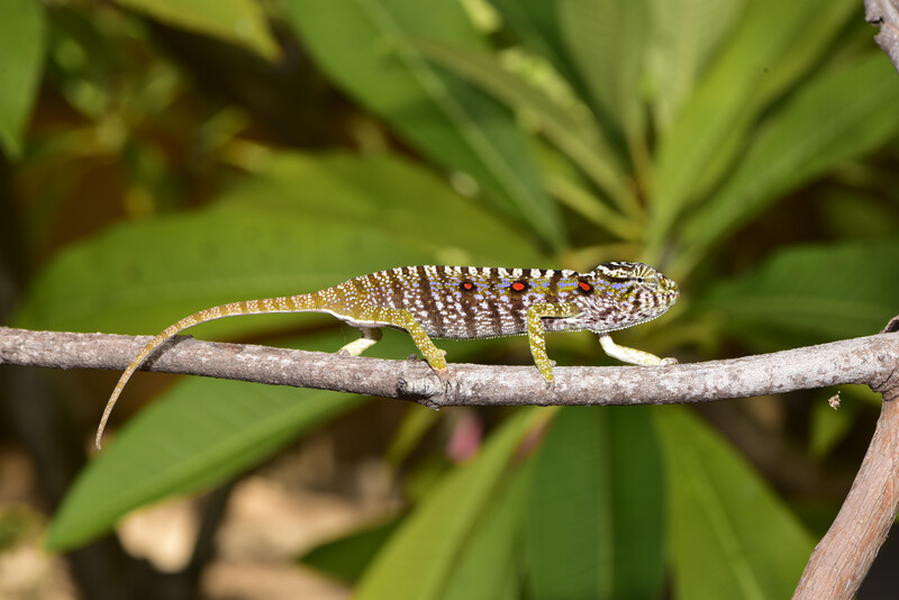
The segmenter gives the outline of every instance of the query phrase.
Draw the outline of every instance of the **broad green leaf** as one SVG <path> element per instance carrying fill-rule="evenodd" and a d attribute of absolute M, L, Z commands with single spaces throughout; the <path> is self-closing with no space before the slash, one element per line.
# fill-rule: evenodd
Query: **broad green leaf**
<path fill-rule="evenodd" d="M 399 518 L 391 518 L 341 538 L 319 545 L 300 558 L 300 562 L 329 576 L 348 583 L 354 583 L 359 579 L 366 568 L 403 521 Z"/>
<path fill-rule="evenodd" d="M 41 3 L 37 0 L 7 0 L 0 3 L 0 91 L 0 144 L 0 148 L 12 158 L 18 158 L 23 150 L 23 135 L 37 91 L 42 67 L 45 27 Z"/>
<path fill-rule="evenodd" d="M 500 13 L 505 23 L 520 39 L 522 44 L 533 54 L 548 60 L 559 74 L 575 89 L 583 93 L 586 87 L 572 60 L 561 33 L 558 20 L 557 2 L 542 0 L 490 0 Z"/>
<path fill-rule="evenodd" d="M 611 0 L 557 0 L 559 23 L 567 48 L 587 85 L 601 121 L 622 130 L 632 153 L 644 143 L 644 119 L 643 100 L 639 89 L 647 48 L 649 13 L 648 0 L 630 0 L 626 2 Z"/>
<path fill-rule="evenodd" d="M 659 142 L 656 177 L 649 233 L 649 260 L 656 258 L 668 242 L 673 227 L 686 208 L 702 199 L 703 195 L 732 165 L 746 145 L 748 132 L 762 111 L 816 63 L 845 22 L 855 4 L 845 0 L 799 0 L 792 2 L 777 0 L 752 0 L 733 35 L 697 86 L 695 91 Z"/>
<path fill-rule="evenodd" d="M 115 0 L 118 4 L 173 26 L 212 36 L 243 45 L 270 59 L 275 57 L 280 51 L 269 29 L 266 15 L 261 4 L 254 0 L 180 0 L 176 3 L 169 0 Z"/>
<path fill-rule="evenodd" d="M 132 420 L 78 477 L 52 522 L 46 541 L 47 548 L 57 551 L 75 547 L 109 531 L 124 514 L 133 509 L 169 496 L 207 489 L 264 460 L 311 428 L 360 404 L 365 398 L 331 392 L 256 385 L 244 382 L 190 378 L 145 409 L 139 419 Z"/>
<path fill-rule="evenodd" d="M 625 216 L 610 207 L 593 194 L 591 190 L 575 182 L 569 177 L 553 173 L 547 176 L 546 185 L 551 194 L 561 203 L 577 213 L 581 217 L 595 226 L 611 233 L 618 239 L 630 241 L 638 244 L 642 242 L 643 234 L 643 224 L 642 220 L 633 219 Z"/>
<path fill-rule="evenodd" d="M 401 160 L 385 156 L 360 158 L 337 154 L 320 158 L 290 154 L 278 156 L 265 172 L 245 180 L 214 206 L 191 213 L 159 217 L 123 224 L 61 252 L 38 276 L 14 322 L 23 327 L 77 331 L 156 332 L 188 313 L 224 302 L 319 290 L 368 272 L 410 264 L 445 263 L 508 266 L 539 266 L 541 259 L 516 231 L 449 189 L 436 178 Z M 259 329 L 262 323 L 284 323 L 276 316 L 225 320 L 204 325 L 207 331 L 230 332 Z M 300 316 L 302 323 L 314 317 Z M 283 317 L 292 323 L 297 317 Z"/>
<path fill-rule="evenodd" d="M 448 474 L 405 521 L 366 573 L 356 590 L 356 598 L 362 600 L 388 598 L 412 598 L 423 600 L 442 598 L 452 583 L 453 574 L 458 573 L 472 539 L 490 542 L 477 534 L 480 528 L 497 526 L 506 535 L 512 535 L 506 526 L 486 523 L 487 515 L 498 515 L 494 509 L 498 492 L 503 489 L 514 472 L 515 454 L 523 438 L 547 413 L 538 409 L 522 409 L 517 411 L 490 436 L 474 461 Z M 486 568 L 507 569 L 507 556 L 485 556 Z M 514 544 L 514 538 L 493 541 L 500 544 Z"/>
<path fill-rule="evenodd" d="M 723 316 L 727 328 L 732 334 L 747 340 L 763 336 L 801 335 L 811 343 L 878 333 L 891 317 L 896 316 L 899 293 L 899 242 L 890 240 L 868 243 L 793 247 L 779 251 L 753 272 L 714 285 L 696 307 L 700 310 L 713 311 Z"/>
<path fill-rule="evenodd" d="M 722 188 L 689 222 L 683 233 L 684 263 L 689 266 L 702 259 L 712 246 L 745 222 L 758 214 L 790 190 L 827 172 L 836 165 L 879 147 L 899 132 L 899 81 L 895 76 L 895 69 L 883 52 L 876 51 L 827 72 L 805 85 L 780 111 L 771 116 L 757 140 Z"/>
<path fill-rule="evenodd" d="M 651 81 L 653 102 L 652 107 L 656 125 L 661 132 L 666 130 L 684 102 L 688 98 L 719 47 L 731 33 L 744 11 L 747 0 L 681 0 L 674 2 L 667 0 L 650 0 L 652 34 L 649 39 L 647 67 Z"/>
<path fill-rule="evenodd" d="M 664 485 L 662 464 L 649 410 L 631 407 L 607 407 L 603 408 L 565 408 L 557 415 L 536 455 L 525 528 L 525 547 L 528 558 L 528 578 L 535 599 L 578 598 L 657 598 L 663 587 L 663 539 Z"/>
<path fill-rule="evenodd" d="M 544 92 L 502 66 L 496 57 L 486 52 L 451 46 L 437 42 L 421 41 L 416 45 L 424 55 L 483 89 L 511 108 L 527 112 L 535 121 L 542 132 L 598 185 L 606 191 L 621 205 L 628 207 L 635 202 L 625 184 L 623 171 L 602 133 L 589 115 L 558 104 Z"/>
<path fill-rule="evenodd" d="M 458 565 L 449 579 L 441 600 L 519 600 L 522 596 L 518 561 L 520 557 L 520 532 L 524 517 L 530 478 L 530 461 L 515 473 L 512 480 L 495 494 L 495 498 L 486 509 L 481 521 L 471 536 L 458 560 Z"/>
<path fill-rule="evenodd" d="M 734 450 L 706 425 L 682 407 L 659 407 L 654 412 L 666 463 L 669 497 L 668 523 L 670 558 L 676 598 L 717 598 L 761 600 L 790 597 L 814 545 L 813 540 L 783 503 Z"/>
<path fill-rule="evenodd" d="M 390 122 L 397 132 L 441 166 L 468 174 L 485 190 L 487 197 L 512 214 L 530 224 L 537 233 L 557 248 L 563 245 L 564 234 L 556 206 L 543 192 L 524 136 L 518 128 L 510 111 L 473 86 L 428 62 L 412 41 L 420 39 L 433 40 L 469 48 L 482 48 L 483 43 L 457 2 L 432 2 L 425 11 L 416 0 L 295 0 L 286 6 L 290 19 L 319 65 L 332 79 L 364 105 Z"/>

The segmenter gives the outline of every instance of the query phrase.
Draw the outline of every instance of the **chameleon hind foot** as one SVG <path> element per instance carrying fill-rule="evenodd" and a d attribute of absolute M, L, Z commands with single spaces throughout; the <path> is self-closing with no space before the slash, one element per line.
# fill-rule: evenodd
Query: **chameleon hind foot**
<path fill-rule="evenodd" d="M 347 356 L 360 356 L 366 350 L 382 339 L 382 335 L 381 330 L 377 328 L 366 329 L 361 329 L 362 333 L 361 337 L 347 344 L 338 350 L 338 354 Z"/>

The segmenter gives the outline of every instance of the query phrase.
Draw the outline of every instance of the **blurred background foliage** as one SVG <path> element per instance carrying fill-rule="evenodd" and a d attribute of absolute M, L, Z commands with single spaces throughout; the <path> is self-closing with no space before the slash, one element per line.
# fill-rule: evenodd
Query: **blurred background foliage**
<path fill-rule="evenodd" d="M 587 269 L 606 260 L 643 260 L 680 282 L 683 299 L 664 319 L 617 335 L 620 341 L 686 362 L 765 351 L 876 333 L 899 308 L 899 76 L 874 43 L 860 1 L 760 0 L 467 0 L 423 3 L 411 0 L 7 0 L 0 4 L 0 302 L 8 324 L 27 328 L 153 334 L 189 312 L 224 302 L 322 289 L 360 274 L 401 265 L 433 263 Z M 3 448 L 24 450 L 40 484 L 42 515 L 15 502 L 0 503 L 0 560 L 41 526 L 48 549 L 68 553 L 71 574 L 85 597 L 190 597 L 196 593 L 233 485 L 317 437 L 331 439 L 336 469 L 320 487 L 359 500 L 358 465 L 374 459 L 389 482 L 380 494 L 381 517 L 313 548 L 295 548 L 296 559 L 365 598 L 776 598 L 789 596 L 815 543 L 835 513 L 864 451 L 877 411 L 877 399 L 865 389 L 845 387 L 840 412 L 828 408 L 829 390 L 686 408 L 449 410 L 440 412 L 324 392 L 185 378 L 137 377 L 114 419 L 123 425 L 102 453 L 86 459 L 89 436 L 116 375 L 4 369 L 1 401 Z M 193 558 L 172 574 L 132 557 L 109 532 L 131 510 L 174 496 L 202 494 L 204 509 Z M 223 320 L 196 331 L 204 339 L 246 340 L 333 352 L 355 334 L 332 319 L 301 315 Z M 443 344 L 451 361 L 528 364 L 527 344 L 516 339 Z M 562 366 L 605 361 L 591 334 L 550 335 L 551 353 Z M 415 351 L 410 339 L 397 332 L 376 346 L 373 355 L 401 358 Z M 153 403 L 136 415 L 140 397 Z"/>

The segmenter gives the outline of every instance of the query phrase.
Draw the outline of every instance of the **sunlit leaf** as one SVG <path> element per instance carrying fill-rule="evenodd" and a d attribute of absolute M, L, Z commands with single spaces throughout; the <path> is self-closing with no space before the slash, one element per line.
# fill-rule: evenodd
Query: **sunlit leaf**
<path fill-rule="evenodd" d="M 535 87 L 518 75 L 504 68 L 495 56 L 484 52 L 427 41 L 420 41 L 416 45 L 427 57 L 480 87 L 510 107 L 527 112 L 535 121 L 540 130 L 561 150 L 590 177 L 620 203 L 625 205 L 634 200 L 627 197 L 629 193 L 623 180 L 623 171 L 602 133 L 588 115 L 579 113 L 556 103 L 541 90 Z"/>
<path fill-rule="evenodd" d="M 797 79 L 815 64 L 844 24 L 855 4 L 845 0 L 799 0 L 792 2 L 777 0 L 752 0 L 739 24 L 675 119 L 659 141 L 653 210 L 649 230 L 650 257 L 655 258 L 669 241 L 672 228 L 687 207 L 703 198 L 703 194 L 727 172 L 747 144 L 752 125 L 773 100 L 797 83 Z"/>
<path fill-rule="evenodd" d="M 520 39 L 524 47 L 534 54 L 548 60 L 563 78 L 574 88 L 582 91 L 586 88 L 572 60 L 563 38 L 559 26 L 557 3 L 544 0 L 490 0 L 501 15 L 505 23 Z"/>
<path fill-rule="evenodd" d="M 564 232 L 555 204 L 543 193 L 527 144 L 510 111 L 470 84 L 428 62 L 412 42 L 421 38 L 472 48 L 484 47 L 458 2 L 431 3 L 425 11 L 416 0 L 295 0 L 286 6 L 290 19 L 319 65 L 334 81 L 364 105 L 390 122 L 396 131 L 437 163 L 452 170 L 468 174 L 486 191 L 487 197 L 531 225 L 532 229 L 558 248 L 563 244 Z"/>
<path fill-rule="evenodd" d="M 647 0 L 633 0 L 625 2 L 586 0 L 559 0 L 556 4 L 558 8 L 559 24 L 563 39 L 592 97 L 593 103 L 603 122 L 622 130 L 632 151 L 635 145 L 644 143 L 644 114 L 639 87 L 647 48 L 649 9 Z"/>
<path fill-rule="evenodd" d="M 173 26 L 217 37 L 249 47 L 267 58 L 274 58 L 278 52 L 278 47 L 269 30 L 266 16 L 260 3 L 253 0 L 179 0 L 175 2 L 168 0 L 114 0 L 119 4 Z"/>
<path fill-rule="evenodd" d="M 649 40 L 648 68 L 652 81 L 653 108 L 656 123 L 661 131 L 665 131 L 683 103 L 693 91 L 697 81 L 708 66 L 720 44 L 726 40 L 742 15 L 748 0 L 681 0 L 674 2 L 667 0 L 650 0 L 652 34 Z"/>
<path fill-rule="evenodd" d="M 899 131 L 899 80 L 895 76 L 895 69 L 885 55 L 877 51 L 821 75 L 804 86 L 783 109 L 772 115 L 754 144 L 719 192 L 705 204 L 689 222 L 682 233 L 685 255 L 680 260 L 689 263 L 700 260 L 710 246 L 759 213 L 788 191 L 831 170 L 836 165 L 882 145 Z"/>
<path fill-rule="evenodd" d="M 77 331 L 106 331 L 122 333 L 155 333 L 184 315 L 225 302 L 319 290 L 372 271 L 412 264 L 446 263 L 528 267 L 542 262 L 522 236 L 476 204 L 451 192 L 443 182 L 402 160 L 388 156 L 356 157 L 341 154 L 317 157 L 289 154 L 276 156 L 269 168 L 227 192 L 219 203 L 197 212 L 152 218 L 123 224 L 59 253 L 36 279 L 14 321 L 23 327 Z M 268 316 L 225 320 L 204 325 L 205 331 L 249 331 L 269 323 L 295 322 L 297 318 Z"/>

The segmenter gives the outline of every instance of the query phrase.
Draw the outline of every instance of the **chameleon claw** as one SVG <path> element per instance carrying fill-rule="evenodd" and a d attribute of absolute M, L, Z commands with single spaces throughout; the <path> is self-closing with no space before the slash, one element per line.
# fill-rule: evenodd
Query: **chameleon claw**
<path fill-rule="evenodd" d="M 444 396 L 448 396 L 452 388 L 453 382 L 453 378 L 448 369 L 445 367 L 441 369 L 433 369 L 438 378 L 440 383 L 443 388 L 443 392 Z"/>

